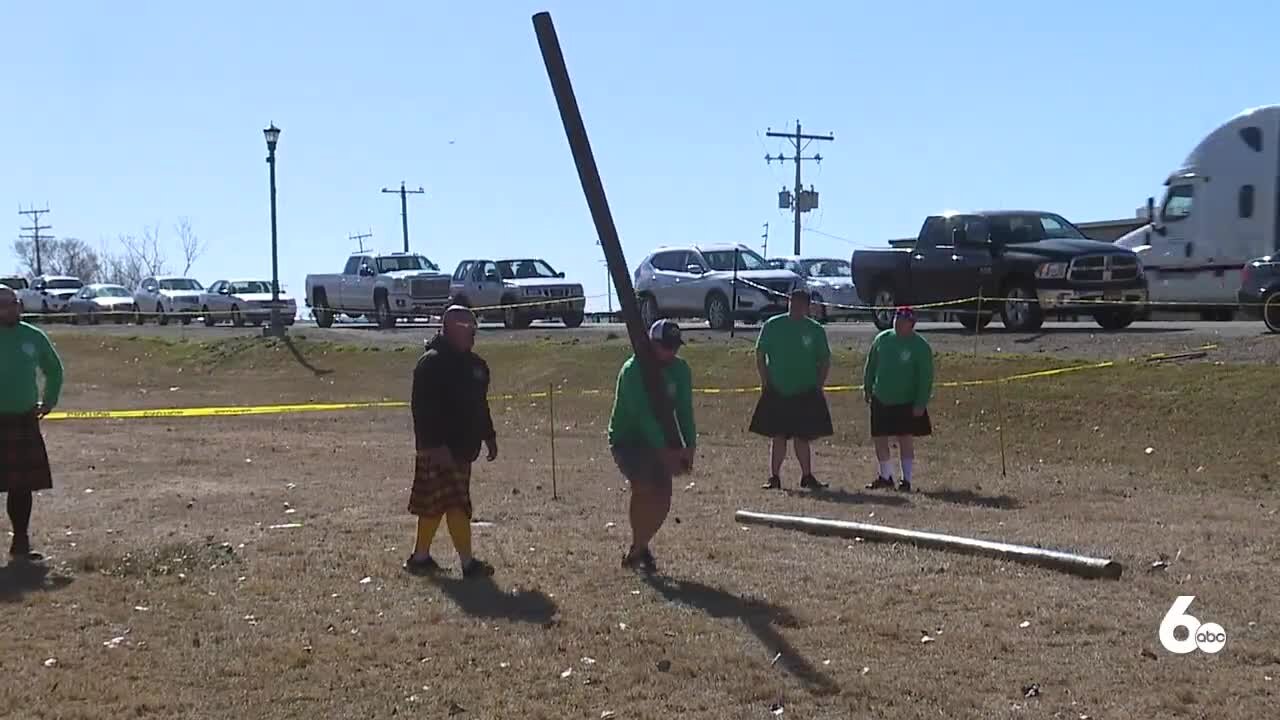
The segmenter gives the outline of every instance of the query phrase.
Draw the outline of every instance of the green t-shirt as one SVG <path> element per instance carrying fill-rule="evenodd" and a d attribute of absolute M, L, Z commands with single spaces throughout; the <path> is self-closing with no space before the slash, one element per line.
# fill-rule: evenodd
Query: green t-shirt
<path fill-rule="evenodd" d="M 887 405 L 911 404 L 919 409 L 925 407 L 930 399 L 934 378 L 932 350 L 925 338 L 917 332 L 901 338 L 894 329 L 888 329 L 878 334 L 873 341 L 864 366 L 864 387 L 883 403 Z"/>
<path fill-rule="evenodd" d="M 43 372 L 45 381 L 43 405 L 51 409 L 58 403 L 63 382 L 63 366 L 61 360 L 45 332 L 23 321 L 13 328 L 0 328 L 0 390 L 0 414 L 21 414 L 31 411 L 40 401 L 40 391 L 37 381 L 37 369 Z"/>
<path fill-rule="evenodd" d="M 830 360 L 830 350 L 825 330 L 819 322 L 809 317 L 794 320 L 788 313 L 773 317 L 764 323 L 758 337 L 756 345 L 757 352 L 763 354 L 772 386 L 783 396 L 792 396 L 816 389 L 819 384 L 819 368 Z"/>
<path fill-rule="evenodd" d="M 633 354 L 623 365 L 619 373 L 613 407 L 608 429 L 608 439 L 611 446 L 639 446 L 659 448 L 666 447 L 665 435 L 649 400 L 644 381 L 642 366 Z M 671 363 L 661 369 L 668 395 L 674 406 L 678 428 L 686 448 L 696 447 L 696 429 L 693 416 L 691 370 L 683 358 L 676 357 Z"/>

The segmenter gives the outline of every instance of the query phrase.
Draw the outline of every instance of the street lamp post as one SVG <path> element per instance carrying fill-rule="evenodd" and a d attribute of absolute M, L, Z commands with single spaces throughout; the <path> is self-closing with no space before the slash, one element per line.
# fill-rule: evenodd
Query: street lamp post
<path fill-rule="evenodd" d="M 279 306 L 279 286 L 276 197 L 275 162 L 275 152 L 281 129 L 275 127 L 272 122 L 269 127 L 263 130 L 269 154 L 266 160 L 269 166 L 270 182 L 271 242 L 272 266 L 272 301 L 269 326 L 264 331 L 263 335 L 267 337 L 284 337 L 285 331 L 281 321 Z"/>

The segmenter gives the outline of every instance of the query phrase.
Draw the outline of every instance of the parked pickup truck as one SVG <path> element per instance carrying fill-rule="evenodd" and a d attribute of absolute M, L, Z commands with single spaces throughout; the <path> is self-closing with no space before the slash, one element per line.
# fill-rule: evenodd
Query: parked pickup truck
<path fill-rule="evenodd" d="M 452 302 L 475 308 L 482 319 L 500 318 L 508 329 L 526 329 L 534 319 L 559 319 L 569 328 L 579 327 L 584 320 L 585 302 L 582 284 L 566 282 L 564 273 L 556 271 L 542 259 L 471 259 L 460 262 L 452 277 L 451 290 Z"/>
<path fill-rule="evenodd" d="M 1053 213 L 1033 211 L 992 211 L 928 216 L 912 249 L 856 250 L 852 258 L 855 285 L 862 301 L 880 308 L 872 314 L 877 328 L 886 329 L 893 324 L 892 305 L 944 303 L 978 297 L 993 298 L 978 305 L 977 301 L 944 306 L 937 309 L 956 314 L 964 328 L 986 327 L 997 309 L 1006 329 L 1023 332 L 1040 329 L 1047 310 L 1062 310 L 1091 315 L 1102 328 L 1114 331 L 1129 326 L 1140 314 L 1147 298 L 1147 282 L 1141 261 L 1135 252 L 1111 243 L 1089 239 L 1068 221 Z"/>
<path fill-rule="evenodd" d="M 449 300 L 450 276 L 442 272 L 436 264 L 420 254 L 399 252 L 385 253 L 352 253 L 341 274 L 310 274 L 305 279 L 305 303 L 311 308 L 318 327 L 331 327 L 338 312 L 353 318 L 371 314 L 380 328 L 393 328 L 399 318 L 431 317 L 441 315 Z"/>
<path fill-rule="evenodd" d="M 1280 255 L 1253 258 L 1243 267 L 1241 285 L 1237 292 L 1237 298 L 1246 317 L 1262 319 L 1269 331 L 1280 334 Z"/>

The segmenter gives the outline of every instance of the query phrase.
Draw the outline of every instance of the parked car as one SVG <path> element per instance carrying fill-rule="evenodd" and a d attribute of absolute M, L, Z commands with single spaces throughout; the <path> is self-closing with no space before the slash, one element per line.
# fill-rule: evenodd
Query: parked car
<path fill-rule="evenodd" d="M 1273 333 L 1280 332 L 1280 255 L 1255 258 L 1245 265 L 1242 270 L 1242 283 L 1237 295 L 1243 314 L 1254 319 L 1262 319 L 1268 329 Z"/>
<path fill-rule="evenodd" d="M 25 313 L 60 314 L 67 312 L 67 303 L 84 285 L 83 281 L 76 277 L 56 275 L 42 275 L 33 279 L 29 288 L 17 291 Z"/>
<path fill-rule="evenodd" d="M 814 256 L 788 256 L 777 258 L 769 258 L 767 262 L 770 268 L 793 271 L 802 279 L 812 298 L 811 315 L 821 321 L 865 315 L 865 311 L 853 309 L 860 304 L 852 276 L 852 267 L 848 260 Z"/>
<path fill-rule="evenodd" d="M 731 329 L 735 319 L 758 322 L 785 311 L 790 291 L 804 283 L 797 274 L 788 270 L 770 269 L 765 259 L 745 245 L 718 245 L 663 247 L 646 256 L 634 273 L 634 283 L 642 317 L 646 325 L 661 317 L 682 317 L 705 318 L 713 329 Z M 738 283 L 736 319 L 731 307 L 735 274 L 735 257 Z"/>
<path fill-rule="evenodd" d="M 460 262 L 453 275 L 451 286 L 451 302 L 477 308 L 477 315 L 484 319 L 501 319 L 507 328 L 526 328 L 535 320 L 560 319 L 567 327 L 576 328 L 583 323 L 585 311 L 585 300 L 582 284 L 564 281 L 565 273 L 556 271 L 543 259 L 530 258 L 526 259 L 471 259 Z"/>
<path fill-rule="evenodd" d="M 272 302 L 272 281 L 254 280 L 218 280 L 210 285 L 206 291 L 200 295 L 200 313 L 206 326 L 212 327 L 220 322 L 228 321 L 236 327 L 242 327 L 247 323 L 257 326 L 269 321 Z M 278 295 L 281 320 L 286 325 L 293 325 L 297 314 L 296 301 L 281 288 Z"/>
<path fill-rule="evenodd" d="M 449 302 L 451 277 L 424 255 L 400 252 L 382 253 L 363 252 L 350 255 L 341 274 L 308 274 L 305 283 L 305 303 L 311 308 L 318 326 L 324 328 L 331 327 L 336 313 L 343 313 L 353 318 L 373 314 L 380 328 L 393 328 L 399 318 L 407 319 L 441 315 Z"/>
<path fill-rule="evenodd" d="M 23 295 L 22 291 L 28 289 L 29 284 L 26 278 L 21 276 L 5 276 L 0 278 L 0 284 L 14 290 L 17 297 L 19 308 L 19 314 L 25 312 L 23 304 Z"/>
<path fill-rule="evenodd" d="M 885 330 L 893 325 L 893 306 L 900 304 L 954 303 L 939 308 L 959 316 L 960 323 L 970 330 L 988 325 L 998 307 L 1005 328 L 1018 332 L 1035 331 L 1042 326 L 1046 310 L 1067 310 L 1092 315 L 1102 328 L 1113 331 L 1129 326 L 1142 311 L 1148 292 L 1143 266 L 1136 252 L 1115 244 L 1089 239 L 1062 216 L 1041 211 L 987 211 L 929 216 L 923 224 L 913 249 L 855 250 L 851 260 L 859 298 L 878 309 L 872 313 L 877 327 Z M 976 301 L 957 303 L 978 296 L 989 298 L 979 311 Z"/>
<path fill-rule="evenodd" d="M 67 310 L 73 323 L 97 324 L 105 316 L 120 325 L 136 315 L 136 306 L 132 295 L 128 289 L 118 284 L 95 283 L 85 286 L 71 298 L 68 304 Z"/>
<path fill-rule="evenodd" d="M 172 276 L 145 277 L 134 292 L 134 300 L 138 313 L 136 317 L 138 324 L 144 324 L 147 318 L 156 318 L 160 325 L 166 325 L 172 318 L 177 318 L 185 325 L 190 324 L 194 318 L 199 316 L 200 298 L 204 290 L 203 285 L 193 278 Z"/>

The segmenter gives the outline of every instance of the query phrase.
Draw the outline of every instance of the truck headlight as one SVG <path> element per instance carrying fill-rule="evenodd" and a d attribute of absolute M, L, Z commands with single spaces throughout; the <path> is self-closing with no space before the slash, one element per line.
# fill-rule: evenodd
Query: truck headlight
<path fill-rule="evenodd" d="M 392 284 L 393 289 L 399 291 L 405 290 L 408 284 L 406 278 L 394 278 Z"/>
<path fill-rule="evenodd" d="M 1039 265 L 1035 274 L 1038 279 L 1060 279 L 1065 278 L 1069 264 L 1065 262 L 1050 262 Z"/>

